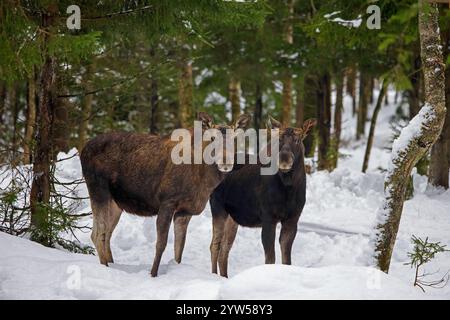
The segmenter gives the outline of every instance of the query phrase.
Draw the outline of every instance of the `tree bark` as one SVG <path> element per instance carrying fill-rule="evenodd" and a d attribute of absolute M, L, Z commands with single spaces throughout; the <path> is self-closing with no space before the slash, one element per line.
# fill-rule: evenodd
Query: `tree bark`
<path fill-rule="evenodd" d="M 52 144 L 52 158 L 56 160 L 58 152 L 68 152 L 70 147 L 69 139 L 71 130 L 71 124 L 70 126 L 69 116 L 71 105 L 70 100 L 65 98 L 60 99 L 56 98 L 56 91 L 66 95 L 68 91 L 65 85 L 64 81 L 59 81 L 52 89 L 51 97 L 53 97 L 50 104 L 51 108 L 52 116 L 51 130 Z M 55 79 L 57 78 L 56 73 L 57 67 L 55 67 Z"/>
<path fill-rule="evenodd" d="M 317 92 L 320 86 L 316 75 L 306 74 L 304 82 L 304 118 L 317 117 L 318 108 L 319 102 L 317 101 L 318 97 Z M 306 156 L 311 157 L 315 154 L 316 144 L 315 134 L 310 134 L 304 139 L 305 153 Z M 317 125 L 315 131 L 317 133 Z"/>
<path fill-rule="evenodd" d="M 4 122 L 4 115 L 6 108 L 6 102 L 7 88 L 6 83 L 2 81 L 0 85 L 0 127 Z"/>
<path fill-rule="evenodd" d="M 152 75 L 151 86 L 151 110 L 150 119 L 149 130 L 151 134 L 157 134 L 158 130 L 157 125 L 157 115 L 159 102 L 158 85 L 158 81 Z"/>
<path fill-rule="evenodd" d="M 381 109 L 384 97 L 386 93 L 387 82 L 384 80 L 381 86 L 381 88 L 378 96 L 376 105 L 372 116 L 368 138 L 365 153 L 362 169 L 362 171 L 364 174 L 367 170 L 369 162 L 371 150 L 372 148 L 375 130 L 377 120 L 379 112 Z"/>
<path fill-rule="evenodd" d="M 352 67 L 347 72 L 346 90 L 349 95 L 351 96 L 352 100 L 352 113 L 354 117 L 356 114 L 356 97 L 355 93 L 356 89 L 356 68 Z"/>
<path fill-rule="evenodd" d="M 17 127 L 19 108 L 19 86 L 16 82 L 10 89 L 8 94 L 9 102 L 9 107 L 11 111 L 12 119 L 12 125 L 13 129 L 11 142 L 12 148 L 10 155 L 11 155 L 11 162 L 13 165 L 17 165 L 18 155 L 18 150 Z"/>
<path fill-rule="evenodd" d="M 33 71 L 33 75 L 28 79 L 27 86 L 27 109 L 26 124 L 25 133 L 23 141 L 23 164 L 30 164 L 32 159 L 31 158 L 31 154 L 34 130 L 36 125 L 36 81 L 35 76 Z"/>
<path fill-rule="evenodd" d="M 240 99 L 241 95 L 241 88 L 240 81 L 238 81 L 235 77 L 231 77 L 229 84 L 228 90 L 230 103 L 231 103 L 231 107 L 232 121 L 236 121 L 241 113 Z"/>
<path fill-rule="evenodd" d="M 359 101 L 357 113 L 357 122 L 356 139 L 359 140 L 365 133 L 365 125 L 367 118 L 368 105 L 370 90 L 370 78 L 363 72 L 361 72 L 360 77 L 359 97 Z"/>
<path fill-rule="evenodd" d="M 342 121 L 343 101 L 343 97 L 344 85 L 343 87 L 344 80 L 343 76 L 340 72 L 336 80 L 336 100 L 334 114 L 334 128 L 333 145 L 332 143 L 333 150 L 332 155 L 333 153 L 332 161 L 333 159 L 332 167 L 333 169 L 337 167 L 338 160 L 339 156 L 339 149 L 342 127 Z"/>
<path fill-rule="evenodd" d="M 432 148 L 431 153 L 429 166 L 428 183 L 434 186 L 439 186 L 448 189 L 449 187 L 449 172 L 450 164 L 449 162 L 450 130 L 450 69 L 448 66 L 445 72 L 445 78 L 446 106 L 447 110 L 446 117 L 443 129 L 438 139 Z M 450 45 L 450 31 L 446 31 L 443 35 L 444 59 L 448 56 L 450 50 L 448 48 Z"/>
<path fill-rule="evenodd" d="M 284 76 L 282 80 L 283 85 L 282 100 L 282 110 L 281 121 L 284 126 L 291 126 L 292 95 L 292 75 L 290 70 L 286 70 Z M 293 24 L 294 4 L 294 0 L 288 0 L 287 4 L 288 8 L 288 14 L 286 26 L 285 25 L 284 39 L 288 45 L 293 45 Z"/>
<path fill-rule="evenodd" d="M 297 128 L 301 128 L 303 126 L 305 109 L 304 92 L 304 80 L 303 78 L 299 81 L 296 98 L 297 96 L 296 107 L 296 126 Z"/>
<path fill-rule="evenodd" d="M 89 94 L 84 96 L 82 101 L 81 110 L 81 117 L 80 124 L 78 130 L 78 151 L 81 152 L 86 144 L 88 137 L 88 128 L 92 111 L 93 95 Z M 92 63 L 87 66 L 84 81 L 84 88 L 85 92 L 90 92 L 92 89 L 92 84 L 91 84 L 94 67 Z"/>
<path fill-rule="evenodd" d="M 253 116 L 255 130 L 258 130 L 262 128 L 262 114 L 263 106 L 262 93 L 261 86 L 258 82 L 256 85 L 255 92 L 255 101 L 254 118 Z"/>
<path fill-rule="evenodd" d="M 329 159 L 330 145 L 330 138 L 331 116 L 331 88 L 330 77 L 328 73 L 322 75 L 319 81 L 320 85 L 317 91 L 317 115 L 319 127 L 319 143 L 318 148 L 319 152 L 318 163 L 318 170 L 328 170 L 331 168 Z"/>
<path fill-rule="evenodd" d="M 36 233 L 32 234 L 32 239 L 41 243 L 47 246 L 51 245 L 49 235 L 45 231 L 48 224 L 48 216 L 45 207 L 50 201 L 50 171 L 52 147 L 51 131 L 52 121 L 52 95 L 54 91 L 55 81 L 55 70 L 56 66 L 55 59 L 48 53 L 48 45 L 50 38 L 49 26 L 53 23 L 54 16 L 50 13 L 43 13 L 41 26 L 46 32 L 43 33 L 42 49 L 44 61 L 40 74 L 40 79 L 38 111 L 38 125 L 37 144 L 33 161 L 33 178 L 30 196 L 31 216 L 31 224 Z"/>
<path fill-rule="evenodd" d="M 412 85 L 412 88 L 407 90 L 406 94 L 408 99 L 409 109 L 409 116 L 411 120 L 419 111 L 421 102 L 420 100 L 421 82 L 421 74 L 420 70 L 421 68 L 420 47 L 419 43 L 417 46 L 417 50 L 414 50 L 413 58 L 412 65 L 413 63 L 414 72 L 410 75 L 409 79 Z"/>
<path fill-rule="evenodd" d="M 192 64 L 188 59 L 184 59 L 180 70 L 179 87 L 178 96 L 179 94 L 179 104 L 178 109 L 179 119 L 179 123 L 181 127 L 186 128 L 190 126 L 190 123 L 189 123 L 193 109 L 193 85 Z"/>
<path fill-rule="evenodd" d="M 425 105 L 421 109 L 418 114 L 401 133 L 399 138 L 394 143 L 390 167 L 385 179 L 385 201 L 378 213 L 378 230 L 375 242 L 375 257 L 379 268 L 384 272 L 388 272 L 392 254 L 400 222 L 408 179 L 413 168 L 419 159 L 428 151 L 438 138 L 443 127 L 446 113 L 445 100 L 445 73 L 439 32 L 438 13 L 438 8 L 436 4 L 430 4 L 425 0 L 419 0 L 419 29 L 422 61 L 425 86 Z"/>

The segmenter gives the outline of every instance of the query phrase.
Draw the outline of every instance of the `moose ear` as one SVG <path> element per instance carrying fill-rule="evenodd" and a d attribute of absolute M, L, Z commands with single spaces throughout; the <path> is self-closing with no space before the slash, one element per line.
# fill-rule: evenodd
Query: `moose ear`
<path fill-rule="evenodd" d="M 241 114 L 237 120 L 236 121 L 234 125 L 235 129 L 245 129 L 249 124 L 251 120 L 251 115 L 247 114 Z"/>
<path fill-rule="evenodd" d="M 281 127 L 281 123 L 275 119 L 271 116 L 269 114 L 269 117 L 267 123 L 267 128 L 270 129 L 280 129 Z"/>
<path fill-rule="evenodd" d="M 304 121 L 302 129 L 303 133 L 303 138 L 307 136 L 310 132 L 313 127 L 317 124 L 317 120 L 313 118 L 311 119 L 307 119 L 309 120 Z"/>
<path fill-rule="evenodd" d="M 197 117 L 198 120 L 202 122 L 202 125 L 203 129 L 208 129 L 212 128 L 213 124 L 213 119 L 208 113 L 204 112 L 198 112 Z"/>

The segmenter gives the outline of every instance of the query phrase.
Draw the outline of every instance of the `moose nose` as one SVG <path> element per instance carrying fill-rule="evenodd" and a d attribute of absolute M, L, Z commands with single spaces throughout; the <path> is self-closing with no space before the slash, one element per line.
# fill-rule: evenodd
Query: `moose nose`
<path fill-rule="evenodd" d="M 233 164 L 218 164 L 218 168 L 220 172 L 226 173 L 231 172 L 233 168 Z"/>
<path fill-rule="evenodd" d="M 293 155 L 290 151 L 289 153 L 280 153 L 280 158 L 278 167 L 280 171 L 285 172 L 291 170 L 291 169 L 293 165 Z"/>

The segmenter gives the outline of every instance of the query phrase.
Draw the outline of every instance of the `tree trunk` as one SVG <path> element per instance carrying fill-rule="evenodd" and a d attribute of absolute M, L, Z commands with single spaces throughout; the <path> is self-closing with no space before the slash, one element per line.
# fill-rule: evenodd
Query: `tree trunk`
<path fill-rule="evenodd" d="M 328 170 L 331 168 L 329 159 L 330 145 L 330 138 L 331 116 L 331 87 L 330 78 L 329 74 L 326 73 L 319 79 L 320 85 L 317 91 L 317 115 L 319 127 L 319 143 L 318 148 L 319 152 L 318 163 L 318 170 Z"/>
<path fill-rule="evenodd" d="M 410 120 L 419 112 L 421 102 L 420 98 L 421 84 L 421 68 L 420 47 L 419 43 L 417 46 L 417 50 L 414 50 L 412 65 L 413 63 L 414 72 L 408 77 L 412 85 L 412 88 L 407 90 L 406 94 L 408 99 Z"/>
<path fill-rule="evenodd" d="M 186 128 L 190 126 L 191 113 L 193 110 L 193 85 L 192 64 L 189 60 L 185 59 L 182 63 L 180 72 L 179 85 L 179 104 L 178 109 L 179 119 L 179 123 L 182 128 Z"/>
<path fill-rule="evenodd" d="M 362 171 L 364 174 L 367 170 L 369 162 L 370 156 L 371 151 L 373 143 L 375 129 L 378 115 L 382 105 L 384 96 L 385 96 L 387 87 L 387 83 L 385 79 L 381 86 L 381 88 L 378 96 L 376 105 L 372 116 L 368 138 L 365 153 L 362 169 Z"/>
<path fill-rule="evenodd" d="M 25 133 L 23 141 L 23 164 L 30 164 L 32 159 L 31 158 L 31 146 L 32 146 L 34 130 L 36 125 L 36 81 L 35 76 L 33 71 L 33 75 L 28 79 L 27 86 L 27 109 L 26 124 Z"/>
<path fill-rule="evenodd" d="M 255 104 L 253 120 L 254 122 L 254 127 L 257 131 L 262 128 L 262 120 L 263 102 L 261 86 L 258 82 L 256 85 L 255 92 Z M 255 152 L 259 152 L 260 144 L 259 137 L 259 133 L 257 136 L 257 150 L 255 150 Z"/>
<path fill-rule="evenodd" d="M 88 94 L 83 97 L 81 108 L 81 117 L 80 124 L 78 130 L 78 151 L 81 152 L 86 144 L 88 137 L 88 128 L 92 111 L 93 94 Z M 84 91 L 87 93 L 92 90 L 92 83 L 91 85 L 93 71 L 94 67 L 92 63 L 87 66 L 84 81 Z"/>
<path fill-rule="evenodd" d="M 443 127 L 446 112 L 445 103 L 445 82 L 443 57 L 439 33 L 438 13 L 437 4 L 430 4 L 425 0 L 419 0 L 419 29 L 421 49 L 421 55 L 424 75 L 425 89 L 425 104 L 414 119 L 402 131 L 399 138 L 394 142 L 390 168 L 385 179 L 385 201 L 378 213 L 378 231 L 375 241 L 376 259 L 378 267 L 384 272 L 388 272 L 392 254 L 400 222 L 408 179 L 413 168 L 419 159 L 428 151 L 438 138 Z M 423 8 L 427 5 L 431 8 Z"/>
<path fill-rule="evenodd" d="M 282 80 L 283 85 L 282 98 L 282 108 L 281 121 L 284 126 L 291 126 L 292 95 L 292 75 L 290 70 L 286 70 L 284 76 Z M 294 0 L 288 0 L 287 3 L 288 9 L 288 13 L 287 22 L 285 27 L 284 38 L 287 44 L 292 45 L 293 43 L 293 24 L 294 4 Z"/>
<path fill-rule="evenodd" d="M 357 122 L 356 139 L 359 140 L 365 133 L 365 125 L 367 118 L 368 105 L 370 90 L 370 78 L 363 72 L 361 72 L 360 77 L 359 97 L 359 101 L 357 113 Z"/>
<path fill-rule="evenodd" d="M 355 95 L 356 87 L 356 68 L 352 67 L 347 72 L 346 90 L 349 95 L 351 96 L 352 100 L 352 113 L 354 117 L 356 114 L 356 93 Z"/>
<path fill-rule="evenodd" d="M 338 160 L 339 156 L 339 149 L 342 127 L 342 122 L 343 100 L 343 91 L 344 89 L 343 84 L 344 80 L 343 76 L 340 72 L 336 80 L 336 100 L 334 114 L 334 131 L 333 142 L 332 147 L 333 145 L 332 160 L 333 160 L 332 167 L 333 169 L 337 167 Z"/>
<path fill-rule="evenodd" d="M 319 105 L 317 93 L 319 89 L 319 84 L 317 80 L 315 75 L 309 74 L 305 76 L 304 85 L 304 118 L 308 119 L 312 117 L 317 117 L 317 106 Z M 314 156 L 316 143 L 315 134 L 309 134 L 304 140 L 305 154 L 308 158 Z M 317 125 L 315 131 L 317 133 Z"/>
<path fill-rule="evenodd" d="M 385 106 L 388 106 L 390 102 L 389 101 L 389 97 L 387 93 L 385 96 L 384 102 Z"/>
<path fill-rule="evenodd" d="M 241 113 L 240 99 L 241 95 L 241 88 L 240 81 L 238 81 L 235 77 L 231 77 L 229 84 L 228 90 L 229 94 L 229 98 L 231 105 L 232 122 L 236 121 Z"/>
<path fill-rule="evenodd" d="M 432 148 L 431 153 L 429 167 L 429 178 L 428 183 L 434 186 L 439 186 L 449 189 L 449 156 L 450 150 L 448 149 L 450 145 L 450 67 L 447 67 L 445 73 L 446 82 L 445 80 L 446 103 L 447 113 L 443 129 L 438 139 Z M 446 31 L 443 35 L 443 39 L 444 57 L 447 57 L 449 53 L 450 39 L 450 31 Z"/>
<path fill-rule="evenodd" d="M 301 128 L 303 126 L 305 109 L 304 92 L 304 78 L 300 79 L 297 91 L 296 112 L 296 126 L 297 128 Z"/>
<path fill-rule="evenodd" d="M 373 104 L 374 100 L 374 93 L 375 81 L 374 77 L 370 77 L 370 82 L 369 80 L 370 85 L 369 94 L 369 103 L 372 104 Z"/>
<path fill-rule="evenodd" d="M 151 110 L 150 119 L 149 130 L 151 134 L 157 134 L 158 130 L 157 125 L 157 114 L 159 102 L 158 85 L 158 81 L 152 75 L 151 86 Z"/>
<path fill-rule="evenodd" d="M 6 100 L 7 88 L 6 83 L 2 81 L 0 84 L 0 127 L 4 122 L 4 115 L 6 108 Z"/>
<path fill-rule="evenodd" d="M 17 131 L 17 127 L 19 108 L 19 86 L 16 82 L 15 84 L 11 86 L 8 96 L 9 98 L 9 107 L 11 111 L 12 119 L 12 125 L 13 129 L 11 143 L 12 149 L 10 154 L 11 156 L 11 162 L 13 165 L 17 165 L 18 156 L 18 146 Z"/>
<path fill-rule="evenodd" d="M 56 159 L 58 152 L 69 152 L 69 142 L 71 127 L 69 120 L 69 111 L 71 107 L 71 103 L 69 99 L 64 98 L 56 99 L 56 92 L 64 94 L 69 93 L 65 85 L 64 81 L 59 81 L 52 89 L 53 91 L 51 95 L 53 97 L 51 104 L 50 103 L 52 114 L 51 132 L 52 142 L 52 158 Z M 55 66 L 55 74 L 57 68 Z"/>
<path fill-rule="evenodd" d="M 261 87 L 259 83 L 256 84 L 255 95 L 255 107 L 253 121 L 254 119 L 254 126 L 256 130 L 262 129 L 262 113 L 263 107 L 262 92 Z"/>
<path fill-rule="evenodd" d="M 44 62 L 40 74 L 39 100 L 38 107 L 38 125 L 37 144 L 33 161 L 33 178 L 30 196 L 31 216 L 31 224 L 34 231 L 31 238 L 49 247 L 51 241 L 47 232 L 45 232 L 48 225 L 48 217 L 46 207 L 49 203 L 50 197 L 50 172 L 52 145 L 51 133 L 52 119 L 52 93 L 54 92 L 56 63 L 54 58 L 48 53 L 48 45 L 51 34 L 48 29 L 54 18 L 49 14 L 43 12 L 42 27 L 47 32 L 43 33 L 43 50 Z"/>

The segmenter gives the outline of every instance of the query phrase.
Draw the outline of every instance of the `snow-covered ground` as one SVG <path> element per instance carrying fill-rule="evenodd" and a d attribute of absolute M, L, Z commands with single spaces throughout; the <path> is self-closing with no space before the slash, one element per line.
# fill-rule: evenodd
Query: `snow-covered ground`
<path fill-rule="evenodd" d="M 156 233 L 155 218 L 141 218 L 124 213 L 113 235 L 112 246 L 115 263 L 108 268 L 99 264 L 96 256 L 76 254 L 47 248 L 27 240 L 0 233 L 0 298 L 71 299 L 307 299 L 450 299 L 450 284 L 441 289 L 429 289 L 424 293 L 413 285 L 414 271 L 404 263 L 408 261 L 407 252 L 412 249 L 411 236 L 426 237 L 450 246 L 450 191 L 426 189 L 426 178 L 415 175 L 416 192 L 413 199 L 406 202 L 389 275 L 383 273 L 370 266 L 369 237 L 372 231 L 376 211 L 383 198 L 383 173 L 379 169 L 386 169 L 389 156 L 388 149 L 392 133 L 388 121 L 395 110 L 393 104 L 382 108 L 380 115 L 368 174 L 361 174 L 361 168 L 365 143 L 352 141 L 356 119 L 351 118 L 350 101 L 346 96 L 343 128 L 344 146 L 341 151 L 344 157 L 339 160 L 339 168 L 332 173 L 316 172 L 307 178 L 307 202 L 299 223 L 299 231 L 293 247 L 293 266 L 265 265 L 259 229 L 240 228 L 229 261 L 229 280 L 210 273 L 211 214 L 208 205 L 203 214 L 191 220 L 182 264 L 178 265 L 173 260 L 173 232 L 170 233 L 169 244 L 163 257 L 158 278 L 150 278 L 149 271 L 155 249 Z M 450 251 L 437 255 L 433 261 L 424 267 L 428 273 L 438 272 L 430 280 L 450 270 Z M 78 157 L 60 163 L 59 174 L 62 180 L 80 178 L 81 172 Z M 78 233 L 78 239 L 87 244 L 92 244 L 88 233 Z M 85 186 L 81 185 L 81 195 L 87 194 Z M 88 200 L 81 209 L 88 212 Z M 394 101 L 394 93 L 390 91 L 390 102 Z M 280 254 L 277 246 L 277 260 L 279 264 Z"/>

